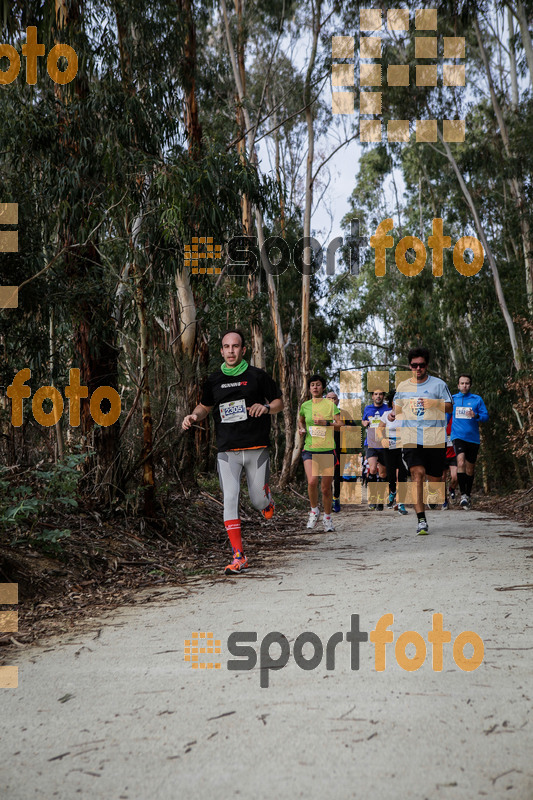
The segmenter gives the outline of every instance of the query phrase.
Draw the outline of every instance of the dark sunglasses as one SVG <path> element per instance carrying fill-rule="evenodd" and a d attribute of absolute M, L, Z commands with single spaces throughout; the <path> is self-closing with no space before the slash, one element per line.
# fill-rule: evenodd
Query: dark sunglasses
<path fill-rule="evenodd" d="M 414 362 L 410 364 L 410 368 L 412 369 L 416 369 L 420 368 L 421 369 L 425 367 L 426 367 L 426 362 Z"/>

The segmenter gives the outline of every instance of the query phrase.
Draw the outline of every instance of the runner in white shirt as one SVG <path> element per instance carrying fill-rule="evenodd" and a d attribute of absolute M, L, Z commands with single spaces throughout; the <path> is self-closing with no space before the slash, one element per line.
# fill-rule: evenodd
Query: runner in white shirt
<path fill-rule="evenodd" d="M 397 484 L 397 480 L 403 482 L 407 482 L 407 468 L 403 461 L 401 447 L 396 447 L 397 431 L 397 423 L 394 411 L 387 410 L 381 416 L 381 421 L 379 425 L 379 432 L 382 434 L 381 443 L 384 448 L 384 456 L 387 473 L 387 479 L 389 483 L 389 495 L 387 507 L 392 509 L 396 498 Z M 408 513 L 403 503 L 398 503 L 395 507 L 400 514 L 404 515 Z M 394 397 L 394 392 L 389 401 L 391 405 Z"/>

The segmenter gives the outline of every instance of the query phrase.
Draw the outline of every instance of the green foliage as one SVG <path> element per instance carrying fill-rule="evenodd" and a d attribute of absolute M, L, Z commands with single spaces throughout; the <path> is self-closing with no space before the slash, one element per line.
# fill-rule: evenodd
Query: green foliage
<path fill-rule="evenodd" d="M 13 481 L 0 480 L 0 527 L 9 532 L 15 531 L 11 544 L 16 545 L 23 541 L 30 541 L 35 546 L 47 552 L 61 553 L 60 541 L 72 535 L 69 528 L 48 529 L 41 524 L 43 517 L 56 515 L 60 509 L 64 513 L 78 508 L 78 502 L 76 498 L 81 473 L 79 469 L 87 457 L 86 454 L 72 453 L 67 455 L 63 461 L 55 464 L 48 470 L 33 469 L 26 478 L 28 484 L 17 484 Z"/>
<path fill-rule="evenodd" d="M 282 235 L 292 253 L 303 232 L 304 181 L 307 135 L 301 55 L 311 36 L 309 4 L 278 0 L 245 3 L 241 21 L 228 3 L 232 38 L 246 65 L 246 104 L 257 130 L 259 169 L 237 150 L 242 122 L 218 4 L 208 0 L 193 3 L 91 0 L 67 3 L 68 23 L 58 31 L 53 3 L 18 3 L 1 6 L 2 39 L 20 48 L 26 26 L 35 23 L 48 51 L 56 39 L 70 43 L 79 54 L 79 73 L 71 85 L 60 89 L 47 76 L 45 58 L 38 59 L 37 86 L 28 86 L 22 76 L 1 92 L 0 199 L 19 203 L 20 252 L 2 254 L 1 285 L 21 285 L 18 308 L 0 313 L 1 373 L 3 385 L 23 366 L 32 369 L 31 390 L 52 382 L 62 391 L 73 365 L 86 370 L 91 393 L 97 385 L 114 385 L 120 390 L 124 415 L 138 402 L 124 435 L 96 454 L 88 474 L 116 491 L 114 508 L 138 511 L 140 468 L 119 486 L 130 465 L 142 462 L 145 443 L 138 389 L 144 378 L 149 386 L 156 455 L 156 483 L 176 479 L 174 454 L 182 445 L 175 418 L 198 400 L 198 389 L 205 372 L 220 365 L 217 336 L 227 325 L 262 328 L 267 368 L 276 374 L 275 348 L 264 276 L 259 268 L 259 291 L 251 297 L 245 276 L 190 277 L 190 303 L 194 306 L 196 334 L 191 360 L 180 351 L 180 307 L 176 300 L 176 281 L 182 272 L 184 247 L 195 236 L 210 236 L 220 245 L 242 232 L 243 197 L 263 211 L 265 237 Z M 496 478 L 514 473 L 509 454 L 499 455 L 499 426 L 515 430 L 514 393 L 505 385 L 512 370 L 507 330 L 499 312 L 489 268 L 468 281 L 454 269 L 451 250 L 445 251 L 443 278 L 433 279 L 429 261 L 421 274 L 410 280 L 399 274 L 389 249 L 385 278 L 374 276 L 373 251 L 367 251 L 361 275 L 340 274 L 324 283 L 314 276 L 311 281 L 311 368 L 332 377 L 338 367 L 375 363 L 403 364 L 408 346 L 421 341 L 432 347 L 432 369 L 454 385 L 457 372 L 465 368 L 474 372 L 475 385 L 499 420 L 488 425 Z M 509 131 L 511 155 L 503 154 L 501 134 L 490 100 L 472 23 L 477 13 L 490 57 L 506 59 L 497 36 L 488 25 L 501 17 L 501 6 L 438 3 L 439 36 L 466 36 L 469 92 L 427 87 L 387 87 L 383 119 L 467 117 L 468 141 L 452 146 L 495 255 L 511 315 L 527 317 L 521 213 L 533 224 L 533 150 L 530 146 L 533 103 L 519 34 L 515 41 L 520 73 L 520 103 L 512 109 L 505 90 L 506 69 L 495 71 L 497 92 Z M 433 217 L 441 217 L 452 242 L 474 231 L 472 216 L 441 146 L 413 143 L 365 146 L 350 204 L 368 238 L 382 218 L 395 218 L 394 242 L 411 233 L 427 243 Z M 43 514 L 76 509 L 80 462 L 68 458 L 54 467 L 29 471 L 23 486 L 3 480 L 0 523 L 58 548 L 67 528 L 44 531 L 38 521 Z M 294 411 L 300 371 L 301 274 L 293 265 L 275 279 Z M 52 456 L 55 431 L 38 429 L 26 399 L 23 429 L 6 433 L 4 410 L 0 456 L 27 467 Z M 322 88 L 331 67 L 330 23 L 322 31 L 312 90 L 312 116 L 318 133 L 330 132 L 333 120 Z M 415 65 L 413 36 L 398 32 L 384 40 L 382 67 L 394 63 Z M 334 3 L 326 10 L 343 16 L 335 32 L 357 30 L 360 3 Z M 187 139 L 192 88 L 202 134 L 200 145 Z M 509 193 L 510 178 L 522 181 L 526 208 L 519 212 Z M 105 443 L 106 429 L 93 427 L 83 446 Z M 519 339 L 528 362 L 531 351 L 531 333 L 524 330 Z M 147 375 L 140 375 L 140 348 L 146 347 Z M 327 155 L 317 137 L 314 166 Z M 315 184 L 315 203 L 322 200 L 319 174 Z M 142 344 L 139 309 L 145 310 Z M 61 428 L 66 434 L 68 414 L 66 407 Z M 105 467 L 118 464 L 111 477 Z M 387 0 L 381 9 L 398 7 Z"/>
<path fill-rule="evenodd" d="M 427 260 L 423 272 L 409 279 L 397 270 L 393 248 L 387 250 L 387 272 L 384 278 L 375 276 L 373 250 L 367 247 L 361 275 L 350 282 L 342 275 L 332 281 L 329 309 L 340 330 L 337 358 L 342 363 L 404 365 L 408 347 L 419 343 L 428 346 L 432 352 L 431 371 L 448 381 L 454 391 L 459 373 L 464 370 L 474 375 L 473 391 L 483 395 L 492 418 L 483 428 L 484 440 L 482 452 L 490 471 L 489 485 L 499 487 L 515 477 L 518 464 L 502 432 L 517 430 L 516 409 L 525 408 L 507 382 L 515 374 L 508 330 L 498 303 L 493 276 L 486 256 L 484 269 L 472 278 L 465 278 L 453 267 L 452 252 L 455 241 L 468 234 L 480 238 L 473 217 L 442 143 L 422 144 L 412 138 L 408 144 L 385 144 L 365 147 L 351 201 L 351 212 L 361 220 L 363 237 L 368 240 L 383 219 L 392 217 L 394 246 L 406 235 L 418 236 L 426 246 Z M 532 225 L 531 200 L 533 152 L 526 142 L 533 120 L 533 110 L 530 87 L 532 76 L 524 72 L 518 108 L 512 108 L 507 74 L 498 76 L 498 64 L 508 56 L 496 33 L 505 29 L 501 6 L 465 6 L 461 9 L 438 3 L 439 35 L 466 37 L 467 92 L 441 87 L 388 87 L 384 95 L 384 122 L 390 119 L 466 118 L 466 142 L 449 145 L 471 195 L 496 262 L 509 312 L 515 321 L 528 315 L 521 215 Z M 496 93 L 509 133 L 510 153 L 504 149 L 501 128 L 486 90 L 487 79 L 474 29 L 474 16 L 481 27 L 484 45 L 492 62 Z M 411 77 L 415 67 L 413 36 L 408 32 L 385 38 L 382 63 L 410 64 Z M 433 218 L 443 218 L 444 234 L 451 237 L 452 247 L 444 251 L 444 276 L 432 276 L 429 242 Z M 531 331 L 517 331 L 524 361 L 531 367 Z M 526 205 L 519 209 L 513 198 L 510 183 L 513 179 L 522 185 Z M 520 36 L 513 43 L 521 59 Z M 526 460 L 519 464 L 525 473 Z M 513 383 L 515 389 L 524 383 Z"/>

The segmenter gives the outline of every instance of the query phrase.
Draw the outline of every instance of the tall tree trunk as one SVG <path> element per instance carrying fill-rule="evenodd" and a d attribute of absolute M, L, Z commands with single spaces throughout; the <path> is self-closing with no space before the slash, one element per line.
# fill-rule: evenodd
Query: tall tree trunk
<path fill-rule="evenodd" d="M 184 118 L 190 155 L 195 159 L 200 158 L 202 137 L 202 128 L 200 122 L 196 94 L 196 65 L 197 61 L 196 42 L 196 29 L 194 15 L 194 0 L 178 0 L 178 6 L 183 16 L 186 27 L 186 32 L 183 55 L 184 61 L 183 77 L 184 101 Z"/>
<path fill-rule="evenodd" d="M 178 420 L 189 413 L 199 400 L 199 386 L 209 359 L 207 343 L 199 331 L 197 302 L 188 270 L 182 264 L 175 274 L 176 298 L 171 299 L 170 308 L 171 330 L 171 345 L 178 373 L 179 387 L 176 410 Z M 190 157 L 196 161 L 201 159 L 203 150 L 202 135 L 196 89 L 197 56 L 195 11 L 194 0 L 176 0 L 185 24 L 186 32 L 183 48 L 183 85 L 185 96 L 184 119 Z M 180 469 L 185 477 L 192 477 L 196 468 L 204 469 L 207 463 L 210 432 L 209 423 L 207 421 L 194 428 L 194 447 L 189 437 L 181 437 L 177 457 Z M 197 223 L 193 216 L 190 221 L 191 235 L 206 235 L 197 230 Z M 193 198 L 193 207 L 199 202 L 199 198 Z"/>
<path fill-rule="evenodd" d="M 522 244 L 525 266 L 525 272 L 526 292 L 529 312 L 533 316 L 533 249 L 527 204 L 522 181 L 515 177 L 511 177 L 509 182 L 512 196 L 518 213 L 522 239 Z M 477 18 L 474 18 L 474 24 L 478 45 L 486 73 L 493 107 L 497 120 L 505 152 L 508 159 L 512 159 L 509 136 L 501 107 L 494 88 L 489 61 L 487 56 Z"/>
<path fill-rule="evenodd" d="M 273 332 L 280 387 L 284 404 L 283 410 L 285 429 L 285 455 L 280 482 L 283 487 L 286 483 L 289 475 L 292 434 L 294 428 L 293 416 L 291 412 L 286 358 L 279 306 L 277 288 L 269 265 L 264 246 L 265 240 L 262 214 L 259 208 L 255 208 L 255 216 L 258 244 L 261 255 L 261 262 L 265 272 Z M 227 46 L 235 82 L 243 111 L 246 128 L 248 132 L 248 153 L 254 153 L 254 130 L 252 126 L 248 111 L 244 103 L 244 92 L 231 35 L 226 4 L 225 0 L 221 0 L 221 6 L 225 28 Z M 256 159 L 252 158 L 249 160 L 257 167 Z"/>
<path fill-rule="evenodd" d="M 288 368 L 285 351 L 285 343 L 282 328 L 276 284 L 268 263 L 268 259 L 263 246 L 265 241 L 262 215 L 256 208 L 256 227 L 263 268 L 265 269 L 275 348 L 279 377 L 279 383 L 284 405 L 283 410 L 285 437 L 285 447 L 283 463 L 280 479 L 280 487 L 285 487 L 289 481 L 290 475 L 292 443 L 295 427 L 295 423 L 290 402 L 290 389 Z"/>
<path fill-rule="evenodd" d="M 526 13 L 524 5 L 521 0 L 517 0 L 516 14 L 518 19 L 521 35 L 530 77 L 530 83 L 533 88 L 533 47 Z"/>
<path fill-rule="evenodd" d="M 155 486 L 153 462 L 153 430 L 148 366 L 149 360 L 149 334 L 144 293 L 141 276 L 136 261 L 137 240 L 138 231 L 133 231 L 131 244 L 132 256 L 130 271 L 134 286 L 134 293 L 139 324 L 140 350 L 140 375 L 142 391 L 143 448 L 142 453 L 143 478 L 142 482 L 144 502 L 143 503 L 145 516 L 153 518 L 155 514 Z"/>
<path fill-rule="evenodd" d="M 280 162 L 280 140 L 279 131 L 277 128 L 277 113 L 274 113 L 272 122 L 275 129 L 274 133 L 275 151 L 275 169 L 279 195 L 280 221 L 281 238 L 286 239 L 285 202 L 281 173 Z M 272 100 L 275 107 L 275 99 Z"/>
<path fill-rule="evenodd" d="M 498 269 L 494 255 L 488 241 L 474 202 L 447 141 L 444 141 L 439 130 L 438 136 L 445 149 L 447 157 L 456 175 L 462 192 L 473 216 L 475 226 L 489 262 L 491 269 L 496 293 L 499 305 L 506 324 L 513 355 L 513 361 L 516 369 L 519 370 L 524 366 L 522 356 L 518 344 L 514 323 L 509 312 L 500 279 Z"/>
<path fill-rule="evenodd" d="M 514 37 L 515 32 L 513 15 L 509 8 L 507 8 L 508 35 L 508 39 L 510 66 L 511 94 L 511 107 L 515 112 L 518 108 L 519 99 L 518 86 L 517 67 L 515 50 Z"/>
<path fill-rule="evenodd" d="M 243 13 L 244 0 L 234 0 L 235 9 L 237 17 L 237 36 L 236 51 L 237 63 L 242 91 L 242 97 L 237 90 L 236 114 L 238 130 L 241 135 L 237 144 L 237 149 L 242 164 L 246 164 L 246 125 L 243 105 L 246 101 L 246 74 L 245 63 L 246 37 Z M 264 347 L 261 323 L 253 314 L 250 319 L 251 347 L 251 361 L 256 367 L 264 369 L 265 365 Z M 250 201 L 247 195 L 243 194 L 241 199 L 242 219 L 242 234 L 249 237 L 252 233 L 252 209 Z M 260 280 L 257 274 L 251 271 L 247 280 L 247 298 L 254 304 L 260 292 Z M 252 158 L 253 154 L 249 152 L 248 157 Z"/>
<path fill-rule="evenodd" d="M 196 31 L 195 26 L 193 0 L 178 0 L 178 6 L 184 19 L 187 33 L 185 37 L 183 55 L 184 66 L 183 71 L 183 85 L 185 97 L 184 104 L 184 120 L 190 157 L 196 160 L 200 159 L 202 146 L 202 130 L 199 121 L 195 86 L 196 64 Z M 194 356 L 197 333 L 197 306 L 188 271 L 183 266 L 178 269 L 175 278 L 178 305 L 177 330 L 172 331 L 176 354 L 180 353 L 192 362 Z"/>
<path fill-rule="evenodd" d="M 55 381 L 57 373 L 57 355 L 55 331 L 55 320 L 54 307 L 50 306 L 49 329 L 49 344 L 50 366 L 50 385 L 55 387 Z M 57 451 L 58 459 L 61 461 L 64 457 L 64 447 L 63 432 L 61 426 L 61 417 L 55 424 Z"/>
<path fill-rule="evenodd" d="M 89 406 L 89 400 L 93 392 L 101 386 L 110 386 L 116 390 L 118 382 L 118 351 L 115 345 L 116 334 L 112 314 L 112 299 L 97 287 L 91 294 L 84 293 L 82 301 L 74 313 L 74 343 L 80 365 L 80 378 L 89 388 L 89 398 L 82 401 L 80 422 L 82 439 L 86 443 L 91 433 L 95 452 L 96 469 L 94 473 L 93 494 L 102 502 L 110 502 L 114 496 L 119 474 L 119 423 L 95 429 Z M 66 87 L 55 83 L 54 90 L 58 103 L 58 136 L 67 160 L 74 160 L 79 157 L 79 143 L 70 136 L 69 116 L 67 100 L 70 93 L 74 91 L 79 100 L 85 100 L 90 92 L 87 76 L 81 66 L 73 82 Z M 80 287 L 89 277 L 94 284 L 94 273 L 101 265 L 101 258 L 95 242 L 91 241 L 81 247 L 68 250 L 66 255 L 67 273 L 73 286 Z M 55 29 L 74 34 L 84 24 L 79 1 L 55 0 Z M 71 220 L 64 219 L 59 234 L 67 248 L 76 243 L 77 231 L 73 229 Z M 71 198 L 72 205 L 76 205 L 76 198 Z"/>
<path fill-rule="evenodd" d="M 307 148 L 304 223 L 303 228 L 304 240 L 310 241 L 311 235 L 311 222 L 313 198 L 314 178 L 313 174 L 315 137 L 314 124 L 314 109 L 311 101 L 312 81 L 316 58 L 318 42 L 321 28 L 321 16 L 322 0 L 316 0 L 312 5 L 312 44 L 305 78 L 303 94 L 307 132 Z M 310 294 L 313 252 L 311 247 L 305 247 L 303 253 L 303 263 L 301 310 L 301 367 L 299 401 L 299 406 L 306 400 L 308 392 L 307 384 L 310 372 L 310 331 L 309 326 Z M 291 461 L 291 478 L 293 477 L 299 462 L 302 446 L 302 440 L 295 425 L 294 442 Z"/>
<path fill-rule="evenodd" d="M 175 282 L 177 293 L 178 306 L 177 329 L 176 334 L 177 338 L 174 342 L 175 354 L 181 353 L 192 361 L 194 356 L 197 332 L 197 309 L 188 271 L 183 266 L 176 271 Z"/>

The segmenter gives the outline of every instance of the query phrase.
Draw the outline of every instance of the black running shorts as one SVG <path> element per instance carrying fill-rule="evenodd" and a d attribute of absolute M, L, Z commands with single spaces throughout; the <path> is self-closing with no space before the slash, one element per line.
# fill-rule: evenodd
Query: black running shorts
<path fill-rule="evenodd" d="M 479 449 L 480 445 L 475 443 L 470 442 L 459 439 L 455 439 L 453 442 L 456 454 L 464 453 L 465 457 L 468 462 L 473 464 L 476 462 Z"/>
<path fill-rule="evenodd" d="M 313 456 L 315 455 L 326 456 L 324 455 L 333 456 L 332 463 L 333 467 L 334 466 L 339 463 L 337 454 L 335 450 L 317 451 L 310 451 L 303 449 L 301 455 L 302 459 L 304 462 L 308 460 L 312 460 Z"/>
<path fill-rule="evenodd" d="M 431 448 L 421 445 L 410 448 L 404 448 L 402 451 L 404 461 L 409 469 L 415 466 L 423 466 L 427 475 L 440 479 L 445 468 L 446 460 L 446 450 L 444 447 L 436 448 Z"/>
<path fill-rule="evenodd" d="M 382 466 L 386 466 L 385 460 L 384 449 L 382 448 L 377 448 L 367 447 L 366 455 L 367 459 L 373 457 L 377 457 L 378 461 Z"/>

